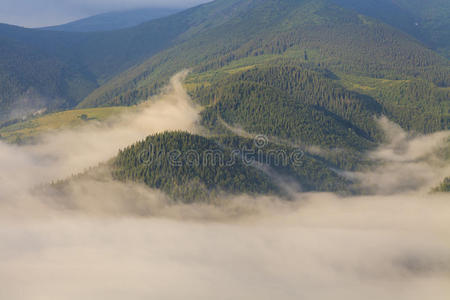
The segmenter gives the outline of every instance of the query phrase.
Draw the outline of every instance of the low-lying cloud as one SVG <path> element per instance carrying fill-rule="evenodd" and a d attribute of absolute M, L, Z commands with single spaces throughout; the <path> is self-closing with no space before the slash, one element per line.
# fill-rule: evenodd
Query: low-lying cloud
<path fill-rule="evenodd" d="M 362 188 L 371 193 L 380 194 L 395 194 L 412 192 L 416 193 L 420 191 L 425 194 L 438 184 L 438 182 L 450 174 L 450 164 L 438 155 L 445 149 L 449 147 L 450 135 L 450 131 L 439 132 L 432 134 L 415 136 L 407 133 L 401 129 L 398 125 L 391 122 L 385 117 L 379 120 L 379 124 L 387 134 L 388 143 L 381 146 L 373 152 L 368 153 L 368 157 L 377 163 L 368 171 L 350 174 L 350 177 L 358 179 Z"/>
<path fill-rule="evenodd" d="M 344 197 L 326 193 L 297 193 L 290 202 L 271 196 L 252 197 L 244 196 L 223 198 L 215 205 L 200 204 L 188 205 L 173 203 L 163 194 L 141 185 L 114 182 L 106 175 L 100 180 L 87 177 L 71 182 L 66 195 L 42 195 L 32 192 L 35 186 L 66 177 L 107 160 L 116 154 L 119 149 L 155 132 L 180 129 L 196 131 L 198 111 L 182 88 L 179 75 L 172 80 L 171 88 L 157 101 L 135 113 L 127 114 L 107 124 L 90 125 L 80 130 L 59 132 L 46 136 L 40 144 L 22 147 L 0 144 L 0 299 L 17 300 L 34 299 L 112 299 L 316 299 L 352 300 L 367 299 L 400 300 L 447 299 L 450 295 L 450 202 L 446 194 L 428 194 L 428 187 L 437 184 L 448 171 L 448 165 L 432 154 L 435 149 L 445 144 L 448 132 L 427 136 L 411 137 L 384 118 L 381 122 L 390 135 L 390 142 L 367 155 L 379 163 L 369 171 L 349 175 L 361 180 L 370 196 Z"/>
<path fill-rule="evenodd" d="M 12 221 L 7 219 L 0 220 L 0 298 L 5 299 L 249 299 L 393 299 L 400 300 L 449 299 L 450 260 L 449 229 L 450 212 L 448 199 L 435 195 L 426 201 L 421 197 L 378 197 L 343 199 L 330 195 L 301 195 L 301 203 L 285 204 L 276 199 L 238 199 L 239 203 L 252 202 L 260 213 L 232 221 L 189 221 L 172 217 L 137 218 L 133 217 L 115 218 L 72 217 Z"/>

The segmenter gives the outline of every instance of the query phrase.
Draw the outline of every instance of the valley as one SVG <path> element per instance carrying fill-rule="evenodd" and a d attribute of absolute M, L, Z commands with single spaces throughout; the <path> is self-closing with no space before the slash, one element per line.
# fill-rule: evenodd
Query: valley
<path fill-rule="evenodd" d="M 113 11 L 113 2 L 94 0 L 69 3 L 79 8 L 111 7 L 110 11 L 61 25 L 32 29 L 0 23 L 0 299 L 17 300 L 54 299 L 119 300 L 158 299 L 329 300 L 392 299 L 401 300 L 448 300 L 450 272 L 450 213 L 449 190 L 450 160 L 450 0 L 222 0 L 182 3 L 175 0 L 123 3 L 124 10 Z M 154 8 L 135 8 L 144 3 Z"/>

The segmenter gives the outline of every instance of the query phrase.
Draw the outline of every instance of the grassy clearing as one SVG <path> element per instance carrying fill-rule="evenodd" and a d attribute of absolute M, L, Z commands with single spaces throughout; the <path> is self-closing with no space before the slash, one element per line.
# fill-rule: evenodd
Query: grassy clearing
<path fill-rule="evenodd" d="M 14 124 L 0 129 L 0 135 L 1 139 L 10 143 L 19 143 L 31 140 L 46 132 L 56 130 L 69 129 L 79 127 L 88 123 L 97 121 L 99 122 L 104 121 L 125 111 L 133 109 L 132 107 L 103 107 L 105 108 L 82 109 L 65 111 L 46 115 Z"/>
<path fill-rule="evenodd" d="M 337 75 L 340 79 L 339 81 L 342 85 L 348 89 L 360 92 L 374 91 L 381 88 L 392 87 L 398 87 L 410 81 L 406 80 L 397 80 L 381 79 L 369 77 L 361 76 L 354 76 L 346 74 L 341 73 L 337 73 Z"/>

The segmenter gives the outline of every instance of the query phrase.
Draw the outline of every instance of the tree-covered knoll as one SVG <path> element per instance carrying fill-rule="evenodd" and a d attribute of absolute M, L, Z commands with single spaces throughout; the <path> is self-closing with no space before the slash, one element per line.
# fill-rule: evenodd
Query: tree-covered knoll
<path fill-rule="evenodd" d="M 291 184 L 300 186 L 305 191 L 343 191 L 347 189 L 349 183 L 333 171 L 323 162 L 295 148 L 273 144 L 268 144 L 258 149 L 253 139 L 245 139 L 235 136 L 207 138 L 183 132 L 168 132 L 154 135 L 121 151 L 112 162 L 112 174 L 115 179 L 123 181 L 131 181 L 144 183 L 150 187 L 160 189 L 176 200 L 185 202 L 200 201 L 210 201 L 223 192 L 230 194 L 262 194 L 273 193 L 286 195 L 285 187 Z"/>
<path fill-rule="evenodd" d="M 231 151 L 220 147 L 213 141 L 203 137 L 182 132 L 171 132 L 148 137 L 148 138 L 121 151 L 113 163 L 113 177 L 118 180 L 142 182 L 150 187 L 160 189 L 178 200 L 188 202 L 196 200 L 209 200 L 212 195 L 222 192 L 260 194 L 273 192 L 277 189 L 264 173 L 252 167 L 245 166 L 240 159 L 234 159 Z M 232 165 L 225 165 L 231 161 L 236 161 Z"/>

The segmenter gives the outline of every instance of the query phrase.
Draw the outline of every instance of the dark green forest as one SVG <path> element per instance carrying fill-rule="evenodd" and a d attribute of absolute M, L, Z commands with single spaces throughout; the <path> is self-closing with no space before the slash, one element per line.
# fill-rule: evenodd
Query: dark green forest
<path fill-rule="evenodd" d="M 145 141 L 140 142 L 121 151 L 113 163 L 113 178 L 124 181 L 129 180 L 144 183 L 150 187 L 161 189 L 177 200 L 188 202 L 196 200 L 208 201 L 213 198 L 212 194 L 221 192 L 232 193 L 244 192 L 249 193 L 266 193 L 275 191 L 276 187 L 272 183 L 268 177 L 256 169 L 244 166 L 239 159 L 234 159 L 230 151 L 220 147 L 213 141 L 203 137 L 181 132 L 171 132 L 148 137 Z M 218 153 L 219 157 L 216 161 L 214 156 Z M 232 161 L 236 161 L 231 165 L 225 165 Z"/>
<path fill-rule="evenodd" d="M 258 148 L 252 139 L 246 139 L 235 136 L 222 136 L 214 138 L 207 138 L 183 132 L 168 132 L 152 136 L 121 151 L 111 164 L 113 177 L 118 180 L 141 182 L 150 187 L 160 189 L 175 199 L 186 202 L 197 201 L 212 201 L 219 193 L 236 194 L 263 194 L 272 193 L 288 197 L 285 187 L 291 179 L 297 182 L 299 191 L 312 191 L 317 190 L 339 192 L 348 191 L 351 183 L 328 168 L 330 164 L 296 148 L 269 143 L 262 148 Z"/>
<path fill-rule="evenodd" d="M 194 99 L 198 99 L 202 104 L 210 106 L 203 112 L 203 124 L 209 128 L 220 126 L 222 120 L 226 123 L 239 126 L 250 132 L 259 133 L 295 141 L 308 145 L 319 145 L 331 148 L 337 148 L 341 147 L 359 149 L 366 149 L 375 142 L 381 140 L 382 136 L 375 123 L 375 117 L 382 112 L 382 107 L 372 99 L 344 89 L 336 85 L 324 74 L 306 69 L 293 67 L 272 67 L 268 68 L 256 68 L 230 77 L 206 88 L 197 88 L 194 93 Z"/>

